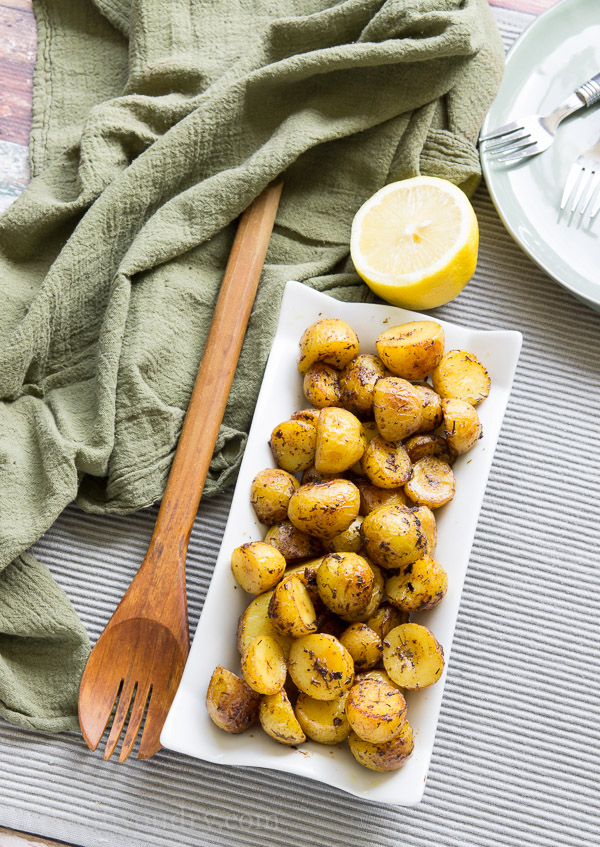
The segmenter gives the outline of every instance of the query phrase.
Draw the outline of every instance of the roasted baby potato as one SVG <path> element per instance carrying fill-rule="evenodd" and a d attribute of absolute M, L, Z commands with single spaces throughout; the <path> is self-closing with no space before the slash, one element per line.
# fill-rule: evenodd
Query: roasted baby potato
<path fill-rule="evenodd" d="M 304 742 L 306 737 L 297 719 L 286 691 L 283 687 L 279 692 L 261 697 L 259 712 L 260 723 L 264 731 L 277 742 L 290 746 L 294 746 Z"/>
<path fill-rule="evenodd" d="M 308 590 L 299 576 L 293 574 L 278 584 L 274 590 L 269 603 L 268 612 L 269 617 L 275 629 L 283 635 L 295 638 L 317 631 L 316 622 L 317 618 L 314 606 Z"/>
<path fill-rule="evenodd" d="M 376 744 L 387 742 L 399 735 L 406 717 L 407 706 L 404 696 L 397 688 L 377 678 L 363 678 L 351 687 L 346 700 L 346 713 L 351 729 L 361 738 Z"/>
<path fill-rule="evenodd" d="M 288 567 L 284 575 L 283 579 L 287 579 L 290 575 L 296 575 L 307 589 L 315 608 L 321 601 L 318 593 L 316 580 L 318 568 L 323 558 L 322 556 L 302 563 L 301 564 Z"/>
<path fill-rule="evenodd" d="M 444 426 L 444 434 L 450 450 L 455 455 L 463 454 L 472 448 L 481 436 L 482 430 L 478 414 L 475 408 L 466 401 L 458 399 L 444 399 L 443 404 Z"/>
<path fill-rule="evenodd" d="M 280 644 L 273 636 L 258 636 L 250 644 L 242 656 L 241 664 L 243 676 L 246 682 L 252 689 L 260 694 L 275 694 L 283 687 L 287 674 L 287 659 Z"/>
<path fill-rule="evenodd" d="M 422 417 L 418 432 L 423 433 L 431 432 L 436 429 L 441 425 L 443 417 L 442 410 L 442 399 L 428 384 L 422 383 L 414 386 L 421 398 L 422 408 Z"/>
<path fill-rule="evenodd" d="M 375 612 L 379 606 L 383 597 L 385 579 L 382 569 L 368 560 L 369 566 L 373 572 L 374 578 L 373 588 L 369 602 L 365 610 L 361 612 L 349 612 L 339 616 L 348 623 L 361 622 L 366 622 Z"/>
<path fill-rule="evenodd" d="M 427 541 L 427 553 L 432 556 L 435 551 L 437 542 L 437 526 L 435 516 L 432 510 L 427 506 L 422 505 L 410 509 L 413 513 L 419 522 L 421 530 L 425 536 Z"/>
<path fill-rule="evenodd" d="M 276 462 L 281 468 L 291 473 L 295 473 L 305 470 L 314 464 L 316 444 L 316 430 L 314 426 L 302 420 L 290 420 L 280 423 L 272 432 L 270 442 L 271 449 Z"/>
<path fill-rule="evenodd" d="M 427 433 L 425 434 L 416 434 L 411 437 L 403 444 L 413 464 L 423 458 L 434 457 L 441 459 L 451 466 L 454 461 L 454 457 L 450 452 L 447 442 L 442 436 Z"/>
<path fill-rule="evenodd" d="M 382 639 L 367 623 L 357 622 L 351 624 L 338 638 L 351 655 L 354 662 L 355 670 L 361 671 L 373 668 L 380 662 L 383 650 Z"/>
<path fill-rule="evenodd" d="M 413 321 L 389 329 L 380 334 L 376 341 L 378 353 L 385 366 L 395 375 L 408 380 L 422 380 L 434 370 L 442 358 L 444 350 L 444 332 L 440 325 L 432 321 Z"/>
<path fill-rule="evenodd" d="M 436 607 L 446 594 L 448 583 L 448 577 L 443 567 L 434 559 L 430 556 L 426 556 L 402 569 L 396 574 L 388 578 L 385 585 L 386 593 L 389 603 L 408 613 L 427 610 Z"/>
<path fill-rule="evenodd" d="M 346 322 L 335 318 L 329 318 L 315 322 L 304 331 L 300 341 L 300 355 L 298 366 L 299 373 L 304 375 L 309 367 L 316 362 L 323 362 L 338 369 L 345 367 L 359 352 L 359 343 L 355 332 Z"/>
<path fill-rule="evenodd" d="M 374 744 L 361 738 L 352 731 L 349 735 L 349 745 L 354 758 L 363 766 L 378 772 L 386 772 L 398 769 L 404 764 L 411 754 L 414 748 L 414 742 L 412 728 L 406 719 L 402 727 L 400 734 L 391 740 L 382 744 Z"/>
<path fill-rule="evenodd" d="M 259 715 L 260 696 L 248 686 L 246 682 L 219 664 L 213 673 L 208 688 L 206 699 L 207 710 L 214 723 L 223 730 L 233 734 L 238 734 L 244 731 L 256 721 Z"/>
<path fill-rule="evenodd" d="M 360 493 L 360 514 L 365 516 L 377 508 L 384 505 L 395 505 L 402 506 L 406 504 L 407 499 L 402 488 L 390 489 L 382 489 L 370 482 L 357 479 L 356 484 Z"/>
<path fill-rule="evenodd" d="M 364 518 L 361 531 L 365 544 L 366 555 L 380 566 L 387 569 L 400 568 L 413 562 L 429 552 L 429 543 L 420 521 L 413 511 L 399 506 L 387 505 L 378 508 Z"/>
<path fill-rule="evenodd" d="M 331 473 L 322 473 L 318 471 L 313 467 L 303 471 L 301 478 L 301 484 L 304 485 L 311 483 L 328 481 L 334 479 L 343 479 L 347 478 L 346 473 L 339 473 L 335 474 Z"/>
<path fill-rule="evenodd" d="M 454 497 L 455 489 L 455 480 L 453 472 L 450 466 L 442 460 L 434 457 L 420 459 L 413 467 L 411 478 L 405 485 L 404 489 L 411 501 L 418 505 L 425 505 L 432 509 L 439 508 L 447 503 Z"/>
<path fill-rule="evenodd" d="M 389 489 L 395 489 L 403 485 L 410 478 L 412 466 L 408 454 L 400 442 L 387 442 L 379 435 L 370 441 L 360 461 L 361 467 L 369 481 L 380 488 Z"/>
<path fill-rule="evenodd" d="M 352 657 L 335 636 L 323 633 L 317 633 L 302 637 L 293 642 L 290 652 L 288 670 L 292 679 L 300 690 L 314 699 L 323 700 L 333 700 L 342 696 L 352 684 L 354 673 L 354 667 Z"/>
<path fill-rule="evenodd" d="M 303 391 L 307 400 L 319 409 L 330 407 L 341 406 L 341 391 L 338 371 L 332 367 L 321 362 L 316 362 L 305 372 L 303 383 Z"/>
<path fill-rule="evenodd" d="M 362 354 L 357 356 L 344 368 L 339 377 L 342 405 L 362 420 L 372 417 L 373 397 L 373 390 L 376 382 L 387 374 L 386 368 L 378 357 L 370 354 Z"/>
<path fill-rule="evenodd" d="M 383 661 L 386 672 L 395 683 L 404 688 L 412 690 L 424 688 L 435 683 L 441 676 L 444 665 L 443 649 L 429 629 L 417 623 L 405 623 L 391 630 L 384 640 Z"/>
<path fill-rule="evenodd" d="M 333 700 L 321 700 L 315 699 L 302 692 L 298 696 L 295 709 L 296 717 L 306 736 L 319 743 L 329 745 L 339 744 L 346 739 L 350 730 L 350 726 L 346 717 L 345 708 L 346 693 Z"/>
<path fill-rule="evenodd" d="M 286 519 L 289 500 L 292 494 L 299 486 L 298 480 L 285 470 L 269 468 L 259 472 L 252 481 L 250 498 L 252 506 L 259 521 L 269 526 Z"/>
<path fill-rule="evenodd" d="M 309 408 L 301 410 L 295 412 L 290 416 L 290 420 L 299 420 L 311 424 L 316 427 L 318 419 L 320 413 L 320 409 L 314 408 Z"/>
<path fill-rule="evenodd" d="M 373 406 L 374 416 L 381 436 L 387 441 L 394 442 L 402 440 L 420 429 L 422 418 L 422 405 L 421 396 L 416 387 L 406 380 L 396 377 L 386 377 L 379 380 L 375 385 L 373 395 Z"/>
<path fill-rule="evenodd" d="M 256 541 L 244 544 L 234 550 L 231 559 L 231 566 L 234 577 L 243 589 L 252 594 L 260 594 L 274 587 L 281 579 L 286 569 L 286 561 L 282 554 L 273 546 L 264 542 Z"/>
<path fill-rule="evenodd" d="M 255 598 L 241 615 L 238 622 L 237 633 L 237 649 L 242 656 L 253 640 L 259 636 L 270 636 L 275 638 L 281 646 L 285 655 L 287 656 L 292 642 L 291 638 L 284 636 L 276 630 L 268 615 L 268 607 L 274 591 L 268 591 Z"/>
<path fill-rule="evenodd" d="M 372 569 L 364 558 L 354 553 L 342 553 L 331 553 L 324 557 L 317 572 L 317 587 L 320 596 L 327 607 L 340 616 L 364 613 L 368 607 L 375 582 L 375 577 Z"/>
<path fill-rule="evenodd" d="M 432 374 L 432 380 L 435 391 L 443 398 L 449 398 L 463 400 L 474 406 L 478 404 L 488 396 L 491 385 L 490 377 L 486 369 L 474 354 L 459 350 L 452 350 L 445 354 Z"/>
<path fill-rule="evenodd" d="M 271 527 L 265 536 L 264 541 L 278 549 L 287 561 L 316 557 L 323 552 L 321 541 L 317 538 L 306 534 L 293 525 L 290 520 L 285 520 Z"/>
<path fill-rule="evenodd" d="M 348 480 L 336 479 L 323 482 L 303 485 L 292 495 L 288 507 L 288 516 L 293 525 L 302 532 L 325 539 L 332 539 L 344 532 L 357 517 L 360 505 L 360 494 L 357 487 Z"/>
<path fill-rule="evenodd" d="M 403 623 L 408 622 L 409 617 L 408 613 L 400 610 L 389 603 L 383 603 L 366 622 L 371 629 L 374 630 L 382 641 L 387 635 L 390 630 Z"/>
<path fill-rule="evenodd" d="M 362 546 L 362 537 L 360 533 L 360 528 L 362 524 L 362 517 L 357 517 L 346 530 L 329 540 L 324 540 L 324 548 L 330 552 L 350 552 L 359 553 Z"/>
<path fill-rule="evenodd" d="M 325 473 L 333 473 L 337 474 L 347 470 L 361 458 L 366 447 L 366 437 L 361 422 L 350 412 L 344 409 L 326 408 L 321 411 L 316 429 L 316 446 L 314 466 L 317 471 Z"/>
<path fill-rule="evenodd" d="M 394 683 L 383 669 L 379 668 L 369 670 L 360 673 L 355 676 L 355 682 L 357 683 L 364 679 L 374 679 L 387 684 L 403 692 L 402 688 Z"/>

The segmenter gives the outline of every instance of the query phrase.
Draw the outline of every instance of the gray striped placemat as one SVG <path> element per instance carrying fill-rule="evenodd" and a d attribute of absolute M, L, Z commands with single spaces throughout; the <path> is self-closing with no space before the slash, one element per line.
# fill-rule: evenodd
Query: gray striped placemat
<path fill-rule="evenodd" d="M 106 763 L 88 751 L 77 733 L 52 737 L 0 724 L 0 824 L 91 847 L 139 845 L 342 845 L 367 847 L 525 847 L 598 847 L 600 826 L 598 797 L 599 731 L 598 541 L 600 457 L 597 445 L 600 398 L 599 315 L 580 305 L 532 264 L 506 234 L 483 187 L 474 200 L 481 227 L 480 260 L 476 277 L 458 300 L 437 311 L 440 317 L 480 328 L 520 329 L 525 337 L 523 351 L 480 518 L 463 597 L 425 800 L 412 810 L 373 805 L 312 782 L 276 773 L 211 766 L 164 750 L 148 762 Z M 99 634 L 144 554 L 156 511 L 125 517 L 99 518 L 70 507 L 35 548 L 74 601 L 93 639 Z M 202 504 L 189 550 L 188 579 L 191 624 L 197 622 L 227 515 L 230 495 Z M 496 14 L 508 44 L 529 20 L 530 16 L 503 11 Z"/>

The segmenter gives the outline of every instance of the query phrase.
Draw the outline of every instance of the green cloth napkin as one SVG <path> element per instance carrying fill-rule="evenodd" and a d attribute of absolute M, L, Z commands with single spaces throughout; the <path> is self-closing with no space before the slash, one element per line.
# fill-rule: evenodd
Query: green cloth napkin
<path fill-rule="evenodd" d="M 76 728 L 76 695 L 89 644 L 76 613 L 44 567 L 26 552 L 72 500 L 88 511 L 125 513 L 150 505 L 161 497 L 239 215 L 275 176 L 285 171 L 284 192 L 259 291 L 205 489 L 207 497 L 232 483 L 242 455 L 286 280 L 294 278 L 341 299 L 366 300 L 370 294 L 353 271 L 347 252 L 351 222 L 358 207 L 384 183 L 423 173 L 448 178 L 472 192 L 480 175 L 473 141 L 502 76 L 503 50 L 486 0 L 210 0 L 34 0 L 38 32 L 31 141 L 32 183 L 0 221 L 0 714 L 17 724 L 47 730 Z"/>

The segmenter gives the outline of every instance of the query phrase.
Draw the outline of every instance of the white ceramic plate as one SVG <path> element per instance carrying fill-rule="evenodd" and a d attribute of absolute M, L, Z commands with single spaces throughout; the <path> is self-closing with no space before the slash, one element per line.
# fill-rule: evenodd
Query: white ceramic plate
<path fill-rule="evenodd" d="M 340 317 L 351 324 L 359 336 L 362 352 L 375 352 L 375 338 L 386 328 L 425 316 L 389 306 L 341 303 L 295 282 L 289 282 L 285 289 L 278 326 L 265 373 L 221 548 L 182 680 L 161 735 L 162 745 L 204 760 L 229 765 L 274 769 L 318 780 L 368 800 L 399 805 L 416 805 L 423 795 L 447 669 L 439 682 L 430 688 L 407 694 L 408 714 L 415 733 L 415 752 L 402 769 L 383 775 L 357 765 L 346 745 L 331 747 L 309 742 L 294 750 L 278 744 L 265 735 L 258 725 L 241 735 L 229 735 L 212 724 L 205 707 L 206 690 L 214 668 L 218 663 L 240 674 L 236 637 L 237 618 L 252 599 L 236 585 L 230 569 L 230 554 L 237 545 L 262 538 L 266 529 L 257 522 L 249 502 L 250 483 L 257 472 L 274 464 L 267 441 L 273 428 L 296 410 L 306 406 L 296 365 L 300 335 L 309 324 L 323 317 Z M 477 331 L 442 322 L 446 336 L 446 349 L 459 348 L 474 352 L 488 368 L 493 385 L 489 396 L 479 408 L 484 436 L 469 453 L 455 461 L 457 489 L 455 499 L 438 513 L 438 542 L 436 557 L 449 573 L 449 590 L 437 609 L 414 617 L 430 626 L 449 657 L 460 597 L 479 512 L 521 345 L 521 333 L 502 331 Z"/>
<path fill-rule="evenodd" d="M 560 212 L 560 201 L 570 167 L 579 153 L 593 145 L 600 136 L 600 103 L 588 109 L 584 108 L 560 125 L 551 148 L 514 166 L 498 164 L 482 145 L 481 159 L 486 181 L 495 206 L 508 231 L 522 248 L 543 270 L 591 308 L 600 309 L 600 216 L 590 223 L 589 218 Z M 548 113 L 580 85 L 600 71 L 600 2 L 596 0 L 564 0 L 539 16 L 514 44 L 507 57 L 506 68 L 501 87 L 482 128 L 482 135 L 503 124 L 532 113 Z"/>

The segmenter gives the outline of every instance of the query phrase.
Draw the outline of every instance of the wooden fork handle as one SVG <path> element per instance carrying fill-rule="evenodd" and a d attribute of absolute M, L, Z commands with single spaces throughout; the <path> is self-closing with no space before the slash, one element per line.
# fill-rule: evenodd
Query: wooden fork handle
<path fill-rule="evenodd" d="M 180 557 L 184 559 L 195 516 L 198 508 L 243 342 L 261 274 L 282 190 L 283 181 L 277 180 L 269 185 L 254 201 L 241 217 L 220 290 L 206 343 L 150 545 L 149 553 L 157 546 L 161 551 L 176 544 Z"/>

